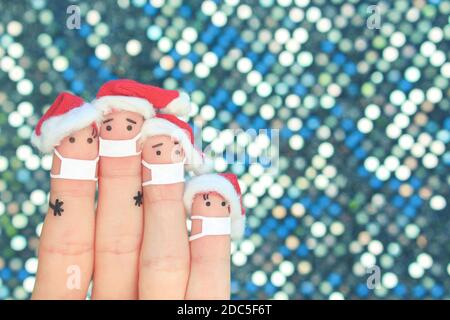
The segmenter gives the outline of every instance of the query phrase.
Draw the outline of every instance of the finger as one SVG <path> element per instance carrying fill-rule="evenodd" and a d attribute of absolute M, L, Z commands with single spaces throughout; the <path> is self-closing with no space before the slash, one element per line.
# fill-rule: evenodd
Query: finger
<path fill-rule="evenodd" d="M 184 179 L 182 159 L 185 155 L 180 152 L 178 160 L 171 157 L 174 150 L 179 148 L 169 136 L 156 136 L 146 140 L 143 149 L 143 159 L 146 163 L 146 167 L 143 167 L 144 219 L 144 233 L 141 251 L 139 282 L 139 299 L 183 299 L 185 294 L 189 271 L 189 250 L 185 211 L 182 200 L 184 188 L 184 181 L 177 182 L 176 172 L 180 172 L 179 178 Z M 174 161 L 177 165 L 175 167 L 170 164 Z M 171 181 L 167 181 L 168 176 L 172 176 Z M 154 163 L 160 163 L 148 169 Z M 153 149 L 154 145 L 160 145 Z"/>
<path fill-rule="evenodd" d="M 230 299 L 230 238 L 237 239 L 241 237 L 244 231 L 245 223 L 245 211 L 242 206 L 241 195 L 237 177 L 232 174 L 205 174 L 191 179 L 187 184 L 184 195 L 184 203 L 192 222 L 190 241 L 190 248 L 191 260 L 190 275 L 185 299 Z"/>
<path fill-rule="evenodd" d="M 191 258 L 191 262 L 190 273 L 187 290 L 185 298 L 188 300 L 203 300 L 214 299 L 225 300 L 230 299 L 230 240 L 229 236 L 218 236 L 216 235 L 197 239 L 190 242 Z M 200 231 L 201 227 L 197 227 L 195 231 Z"/>
<path fill-rule="evenodd" d="M 203 227 L 204 222 L 201 220 L 192 220 L 191 237 L 195 239 L 190 241 L 190 251 L 191 259 L 190 274 L 185 298 L 189 300 L 196 299 L 218 299 L 223 300 L 230 299 L 230 235 L 207 235 L 199 237 L 201 233 L 207 231 Z M 219 194 L 210 194 L 206 201 L 200 196 L 194 200 L 192 211 L 201 216 L 210 217 L 226 217 L 230 214 L 220 205 L 224 200 Z M 204 204 L 207 201 L 210 203 L 206 208 Z"/>
<path fill-rule="evenodd" d="M 136 113 L 119 111 L 106 115 L 104 120 L 113 119 L 109 122 L 101 124 L 100 137 L 107 142 L 100 140 L 99 194 L 96 221 L 95 248 L 95 264 L 93 290 L 92 299 L 138 299 L 138 274 L 139 252 L 142 237 L 143 215 L 141 179 L 141 157 L 136 152 L 136 139 L 143 121 L 142 116 Z M 119 144 L 114 143 L 119 140 Z"/>
<path fill-rule="evenodd" d="M 53 158 L 52 174 L 58 176 L 51 179 L 51 185 L 49 205 L 41 235 L 38 254 L 39 262 L 34 290 L 31 299 L 85 299 L 93 269 L 93 258 L 95 211 L 94 204 L 96 184 L 95 180 L 80 180 L 68 179 L 67 175 L 74 174 L 71 167 L 66 165 L 63 172 L 62 161 L 70 161 L 71 158 L 82 159 L 95 159 L 98 151 L 98 141 L 95 137 L 91 137 L 92 128 L 87 128 L 74 133 L 63 140 L 57 150 L 60 154 L 70 160 L 61 160 L 55 154 Z M 92 174 L 95 179 L 95 161 L 93 164 Z M 67 141 L 70 137 L 76 139 L 72 142 Z M 91 138 L 91 144 L 85 142 Z"/>

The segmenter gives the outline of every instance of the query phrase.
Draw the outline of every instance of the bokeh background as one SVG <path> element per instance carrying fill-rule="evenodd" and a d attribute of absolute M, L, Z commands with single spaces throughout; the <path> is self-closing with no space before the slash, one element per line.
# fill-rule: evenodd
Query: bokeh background
<path fill-rule="evenodd" d="M 141 82 L 188 91 L 193 99 L 193 111 L 189 120 L 203 124 L 202 140 L 220 152 L 230 137 L 223 130 L 229 128 L 280 129 L 279 173 L 275 174 L 256 162 L 230 165 L 218 159 L 215 171 L 232 171 L 239 175 L 248 216 L 246 239 L 233 245 L 232 264 L 232 297 L 238 299 L 345 299 L 450 298 L 450 267 L 449 152 L 450 2 L 435 0 L 396 1 L 284 0 L 237 1 L 126 0 L 100 1 L 0 0 L 0 299 L 29 299 L 37 266 L 36 249 L 47 205 L 51 159 L 41 155 L 29 145 L 29 137 L 38 119 L 60 91 L 69 90 L 90 101 L 102 83 L 113 78 L 130 78 Z M 249 139 L 243 132 L 237 142 L 256 154 L 268 146 L 267 139 Z M 66 9 L 74 3 L 81 11 L 81 29 L 68 29 Z M 366 269 L 378 265 L 381 276 L 377 290 L 368 289 Z"/>

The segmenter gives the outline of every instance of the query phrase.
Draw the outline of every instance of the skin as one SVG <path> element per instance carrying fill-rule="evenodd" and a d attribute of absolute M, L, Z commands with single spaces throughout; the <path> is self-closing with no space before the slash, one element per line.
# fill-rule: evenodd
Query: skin
<path fill-rule="evenodd" d="M 50 202 L 55 205 L 56 199 L 64 202 L 62 207 L 64 211 L 59 215 L 54 215 L 53 209 L 49 207 L 44 223 L 38 251 L 39 263 L 32 299 L 85 299 L 89 284 L 92 276 L 94 257 L 94 237 L 95 211 L 94 206 L 96 181 L 59 179 L 51 179 Z M 98 139 L 96 131 L 90 126 L 74 133 L 63 139 L 56 148 L 63 157 L 68 158 L 91 160 L 96 158 L 98 154 Z M 55 174 L 59 173 L 61 161 L 54 154 L 51 172 Z M 79 282 L 70 280 L 79 278 Z"/>
<path fill-rule="evenodd" d="M 188 300 L 207 299 L 217 299 L 226 300 L 230 299 L 230 235 L 215 235 L 213 236 L 205 236 L 190 242 L 191 267 L 187 290 L 185 298 Z M 230 213 L 229 203 L 218 193 L 212 192 L 205 194 L 197 194 L 194 198 L 192 205 L 192 215 L 211 217 L 228 217 Z M 202 221 L 195 219 L 192 223 L 191 236 L 201 232 L 202 225 Z"/>
<path fill-rule="evenodd" d="M 162 185 L 150 185 L 143 187 L 144 197 L 144 233 L 140 260 L 139 299 L 183 299 L 184 297 L 189 274 L 189 266 L 190 260 L 185 210 L 182 201 L 184 189 L 184 182 Z M 170 137 L 161 135 L 148 138 L 144 143 L 142 156 L 145 161 L 151 164 L 165 164 L 182 162 L 185 156 L 182 146 Z M 142 173 L 142 182 L 151 179 L 151 171 L 143 166 Z"/>
<path fill-rule="evenodd" d="M 138 299 L 138 274 L 139 256 L 143 225 L 143 205 L 136 206 L 134 197 L 142 190 L 141 183 L 141 155 L 120 158 L 100 157 L 99 184 L 99 196 L 96 220 L 94 281 L 92 299 Z M 124 140 L 134 138 L 140 131 L 144 120 L 142 116 L 136 113 L 124 111 L 115 111 L 105 116 L 100 129 L 100 137 L 109 140 Z M 138 152 L 139 148 L 137 143 L 136 148 Z"/>
<path fill-rule="evenodd" d="M 55 216 L 50 207 L 44 223 L 39 250 L 39 267 L 32 299 L 85 299 L 90 279 L 95 265 L 94 276 L 93 299 L 191 299 L 230 299 L 230 243 L 229 236 L 210 236 L 193 241 L 189 244 L 185 221 L 185 210 L 182 202 L 184 183 L 168 185 L 152 185 L 144 187 L 143 205 L 137 207 L 133 198 L 141 188 L 141 182 L 151 179 L 151 173 L 147 168 L 141 169 L 141 155 L 121 158 L 101 157 L 99 175 L 99 202 L 95 221 L 94 213 L 95 181 L 52 179 L 50 201 L 54 204 L 57 199 L 64 202 L 62 216 Z M 156 136 L 144 140 L 142 158 L 152 164 L 176 163 L 184 160 L 185 154 L 180 144 L 167 136 Z M 101 125 L 100 134 L 103 139 L 131 139 L 139 133 L 143 122 L 142 116 L 129 112 L 113 112 L 104 118 L 113 120 Z M 98 151 L 98 138 L 92 136 L 93 128 L 89 127 L 73 134 L 63 140 L 57 149 L 63 157 L 78 159 L 96 159 Z M 207 207 L 201 195 L 195 198 L 192 209 L 197 215 L 227 216 L 229 208 L 220 207 L 223 199 L 220 195 L 209 193 L 209 199 L 213 205 Z M 73 266 L 79 266 L 80 287 L 75 289 L 67 286 L 70 277 L 76 275 Z M 60 169 L 60 159 L 54 156 L 52 168 L 52 174 L 58 174 Z M 192 235 L 201 231 L 201 221 L 193 220 Z M 142 211 L 145 205 L 145 231 Z M 137 123 L 129 123 L 128 118 Z M 136 151 L 141 148 L 138 142 Z"/>

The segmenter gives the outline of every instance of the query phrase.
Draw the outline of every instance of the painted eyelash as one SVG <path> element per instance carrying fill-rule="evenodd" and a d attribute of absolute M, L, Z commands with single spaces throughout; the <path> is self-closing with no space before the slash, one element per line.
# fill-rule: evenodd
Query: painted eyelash
<path fill-rule="evenodd" d="M 203 198 L 205 201 L 209 199 L 209 195 L 210 194 L 206 193 L 204 195 L 203 193 Z"/>

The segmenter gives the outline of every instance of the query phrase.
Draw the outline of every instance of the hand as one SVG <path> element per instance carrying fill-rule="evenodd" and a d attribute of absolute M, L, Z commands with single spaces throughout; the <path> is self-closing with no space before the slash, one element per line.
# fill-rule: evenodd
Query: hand
<path fill-rule="evenodd" d="M 95 218 L 95 181 L 52 179 L 49 210 L 43 227 L 39 252 L 39 265 L 33 299 L 85 299 L 90 281 L 94 278 L 92 299 L 174 299 L 217 298 L 228 299 L 230 294 L 229 255 L 229 236 L 215 236 L 222 238 L 225 244 L 220 251 L 214 248 L 214 240 L 205 238 L 196 240 L 189 245 L 186 224 L 186 216 L 182 200 L 184 183 L 141 186 L 142 182 L 149 179 L 145 169 L 141 171 L 141 155 L 124 157 L 100 157 L 98 205 Z M 114 120 L 104 124 L 100 130 L 100 137 L 106 132 L 117 134 L 113 131 L 115 126 L 124 126 L 130 116 L 136 124 L 134 136 L 139 130 L 140 119 L 134 114 L 114 113 Z M 60 214 L 54 215 L 57 201 Z M 190 269 L 196 270 L 190 279 Z M 116 138 L 129 138 L 119 134 Z M 84 150 L 78 147 L 82 157 Z M 213 277 L 204 277 L 207 272 Z M 144 153 L 152 147 L 145 147 Z M 67 145 L 63 142 L 60 149 Z M 195 251 L 192 256 L 190 249 Z M 111 131 L 105 128 L 111 126 Z"/>

